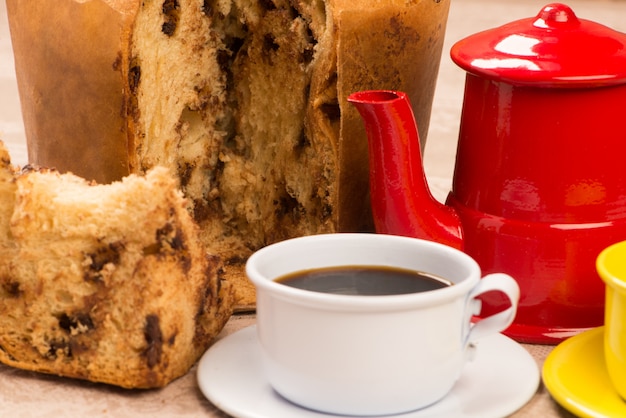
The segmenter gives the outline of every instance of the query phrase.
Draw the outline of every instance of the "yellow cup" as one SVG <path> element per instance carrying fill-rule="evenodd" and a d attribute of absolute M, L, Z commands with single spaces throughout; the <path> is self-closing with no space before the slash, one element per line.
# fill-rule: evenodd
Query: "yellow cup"
<path fill-rule="evenodd" d="M 626 399 L 626 241 L 609 246 L 597 258 L 596 266 L 598 273 L 606 285 L 605 323 L 604 346 L 605 359 L 608 372 L 613 385 L 621 397 Z"/>

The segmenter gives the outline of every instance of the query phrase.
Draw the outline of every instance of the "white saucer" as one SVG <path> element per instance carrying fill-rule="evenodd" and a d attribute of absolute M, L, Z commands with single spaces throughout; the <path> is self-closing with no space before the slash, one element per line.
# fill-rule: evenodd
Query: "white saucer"
<path fill-rule="evenodd" d="M 466 365 L 459 380 L 452 390 L 444 399 L 429 407 L 393 417 L 412 418 L 430 417 L 435 418 L 500 418 L 511 414 L 524 405 L 536 392 L 540 379 L 539 369 L 535 361 L 525 349 L 510 338 L 498 334 L 481 340 L 477 347 L 473 361 Z M 264 377 L 261 357 L 256 335 L 256 326 L 253 325 L 228 336 L 214 344 L 201 358 L 198 368 L 198 383 L 203 394 L 219 409 L 238 418 L 331 418 L 336 416 L 304 409 L 284 399 L 274 391 Z"/>

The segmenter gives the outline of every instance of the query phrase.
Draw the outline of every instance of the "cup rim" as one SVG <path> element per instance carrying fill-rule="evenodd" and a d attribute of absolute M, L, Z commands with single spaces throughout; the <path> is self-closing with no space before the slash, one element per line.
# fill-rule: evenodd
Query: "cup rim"
<path fill-rule="evenodd" d="M 265 290 L 269 292 L 275 297 L 320 309 L 354 311 L 396 311 L 415 308 L 417 306 L 430 306 L 440 304 L 468 293 L 476 284 L 481 276 L 480 268 L 475 260 L 461 251 L 440 243 L 409 237 L 370 233 L 330 233 L 298 237 L 274 243 L 262 248 L 251 255 L 246 264 L 246 273 L 251 282 L 260 290 Z M 277 283 L 274 279 L 266 277 L 257 270 L 257 262 L 270 253 L 275 253 L 288 246 L 301 244 L 314 241 L 325 242 L 330 241 L 359 242 L 365 240 L 405 244 L 410 243 L 433 248 L 460 258 L 469 271 L 464 279 L 453 285 L 425 292 L 412 293 L 408 294 L 367 296 L 330 294 L 296 288 Z M 381 263 L 365 263 L 361 265 L 381 266 Z"/>
<path fill-rule="evenodd" d="M 609 267 L 609 265 L 615 263 L 615 258 L 622 254 L 626 254 L 626 241 L 621 241 L 605 248 L 598 256 L 596 260 L 596 269 L 601 279 L 608 285 L 614 288 L 626 291 L 626 275 L 623 276 L 619 274 L 613 269 Z M 626 260 L 623 256 L 618 259 L 626 264 Z M 626 273 L 626 266 L 624 270 Z"/>

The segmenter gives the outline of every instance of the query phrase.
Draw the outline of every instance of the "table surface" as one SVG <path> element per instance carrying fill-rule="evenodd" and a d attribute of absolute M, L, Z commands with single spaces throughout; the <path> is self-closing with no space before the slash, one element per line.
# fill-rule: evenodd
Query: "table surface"
<path fill-rule="evenodd" d="M 195 367 L 186 375 L 160 390 L 130 391 L 108 386 L 31 373 L 0 365 L 0 415 L 10 411 L 13 417 L 113 416 L 118 417 L 164 416 L 227 417 L 203 397 L 196 382 Z M 453 64 L 449 56 L 450 48 L 454 42 L 476 32 L 498 26 L 511 21 L 536 15 L 549 0 L 452 0 L 445 42 L 425 155 L 425 169 L 436 197 L 443 199 L 451 182 L 462 101 L 465 73 Z M 5 3 L 0 1 L 0 137 L 5 143 L 16 165 L 27 164 L 27 155 L 15 76 Z M 572 7 L 578 17 L 592 20 L 626 33 L 626 0 L 568 0 L 567 4 Z M 540 385 L 536 394 L 524 407 L 511 416 L 516 418 L 533 417 L 573 417 L 551 398 L 544 386 Z M 239 314 L 232 317 L 220 336 L 222 338 L 255 322 L 255 314 Z M 524 344 L 540 368 L 553 346 Z"/>

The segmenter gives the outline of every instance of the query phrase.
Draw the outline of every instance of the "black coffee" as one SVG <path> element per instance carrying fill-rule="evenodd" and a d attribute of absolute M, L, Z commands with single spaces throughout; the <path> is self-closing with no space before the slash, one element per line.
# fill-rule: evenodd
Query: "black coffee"
<path fill-rule="evenodd" d="M 342 266 L 300 271 L 280 277 L 276 281 L 285 285 L 301 289 L 325 293 L 372 296 L 385 295 L 396 295 L 422 292 L 439 289 L 453 284 L 442 278 L 426 273 L 383 266 Z"/>

